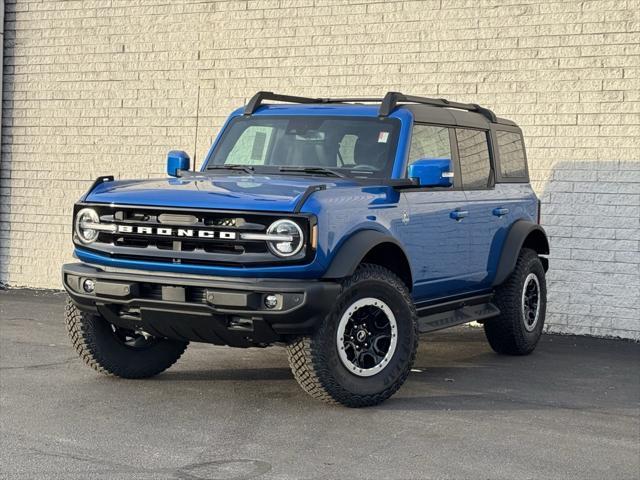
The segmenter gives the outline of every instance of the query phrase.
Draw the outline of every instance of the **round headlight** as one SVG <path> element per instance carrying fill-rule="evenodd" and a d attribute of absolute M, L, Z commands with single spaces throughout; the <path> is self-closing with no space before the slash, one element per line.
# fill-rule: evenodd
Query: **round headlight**
<path fill-rule="evenodd" d="M 298 224 L 290 220 L 282 219 L 271 224 L 267 230 L 267 234 L 272 235 L 276 235 L 288 238 L 287 239 L 267 241 L 268 247 L 274 254 L 280 257 L 290 257 L 298 253 L 302 248 L 304 244 L 304 236 L 302 231 Z"/>
<path fill-rule="evenodd" d="M 93 209 L 89 208 L 81 209 L 76 216 L 75 223 L 75 231 L 79 240 L 83 243 L 87 244 L 95 241 L 98 237 L 100 231 L 87 227 L 91 224 L 98 224 L 100 220 L 98 213 Z"/>

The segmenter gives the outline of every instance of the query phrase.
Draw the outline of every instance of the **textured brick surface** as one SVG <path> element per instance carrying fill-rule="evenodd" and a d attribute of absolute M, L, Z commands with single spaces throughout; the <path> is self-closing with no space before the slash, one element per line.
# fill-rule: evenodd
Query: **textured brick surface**
<path fill-rule="evenodd" d="M 313 95 L 377 95 L 392 89 L 485 104 L 502 116 L 514 119 L 524 128 L 533 183 L 543 202 L 543 221 L 552 239 L 548 327 L 555 331 L 640 338 L 640 141 L 640 2 L 636 0 L 604 1 L 463 0 L 391 1 L 288 0 L 240 1 L 81 0 L 75 1 L 18 0 L 6 2 L 2 147 L 0 174 L 0 280 L 15 286 L 59 287 L 59 265 L 70 258 L 70 206 L 98 174 L 114 174 L 117 178 L 162 176 L 166 151 L 174 147 L 194 152 L 197 88 L 202 88 L 197 153 L 201 159 L 229 110 L 240 105 L 258 88 Z"/>

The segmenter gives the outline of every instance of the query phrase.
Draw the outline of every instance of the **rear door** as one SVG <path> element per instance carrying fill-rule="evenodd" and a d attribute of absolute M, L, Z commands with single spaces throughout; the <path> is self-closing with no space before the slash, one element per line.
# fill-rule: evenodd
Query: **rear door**
<path fill-rule="evenodd" d="M 465 211 L 469 212 L 465 220 L 470 236 L 469 269 L 469 280 L 478 288 L 489 287 L 493 278 L 507 228 L 510 224 L 514 209 L 514 199 L 509 196 L 508 192 L 496 187 L 495 179 L 496 175 L 490 147 L 491 136 L 489 131 L 477 129 L 456 128 L 456 135 L 460 164 L 462 184 L 466 199 Z"/>
<path fill-rule="evenodd" d="M 450 212 L 463 210 L 466 200 L 456 175 L 454 175 L 454 186 L 450 188 L 429 188 L 408 190 L 403 193 L 409 205 L 408 216 L 403 220 L 404 226 L 398 230 L 410 258 L 414 279 L 414 297 L 416 301 L 453 295 L 465 290 L 467 284 L 469 245 L 469 236 L 465 224 L 452 218 Z M 429 125 L 415 124 L 413 130 L 408 165 L 422 158 L 443 158 L 452 159 L 453 130 L 447 127 Z"/>

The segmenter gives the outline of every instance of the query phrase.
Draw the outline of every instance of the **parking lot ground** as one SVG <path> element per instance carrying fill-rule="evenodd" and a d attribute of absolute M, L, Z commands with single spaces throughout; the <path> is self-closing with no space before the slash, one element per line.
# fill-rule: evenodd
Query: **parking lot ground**
<path fill-rule="evenodd" d="M 69 479 L 437 479 L 640 479 L 640 345 L 624 341 L 545 335 L 535 353 L 526 357 L 498 356 L 491 351 L 481 329 L 459 328 L 423 337 L 413 373 L 398 394 L 379 407 L 357 410 L 324 405 L 303 394 L 291 375 L 283 348 L 241 350 L 193 343 L 175 367 L 153 379 L 136 381 L 111 378 L 97 374 L 79 360 L 68 342 L 63 320 L 64 296 L 59 293 L 15 290 L 0 292 L 0 477 L 14 479 L 58 478 Z"/>

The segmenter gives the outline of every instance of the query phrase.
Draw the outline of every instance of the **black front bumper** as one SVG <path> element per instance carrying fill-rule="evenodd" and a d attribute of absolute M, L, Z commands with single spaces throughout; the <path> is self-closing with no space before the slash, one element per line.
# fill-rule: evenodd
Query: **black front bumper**
<path fill-rule="evenodd" d="M 284 341 L 291 337 L 311 333 L 331 309 L 340 288 L 338 282 L 309 280 L 252 279 L 229 277 L 179 277 L 150 272 L 109 272 L 81 263 L 62 265 L 63 285 L 73 301 L 81 310 L 100 314 L 114 325 L 135 330 L 142 330 L 155 336 L 181 340 L 188 340 L 240 347 L 259 346 Z M 267 308 L 265 300 L 266 295 L 274 295 L 277 300 L 276 308 Z M 84 291 L 85 280 L 91 280 L 95 286 L 92 292 Z"/>

